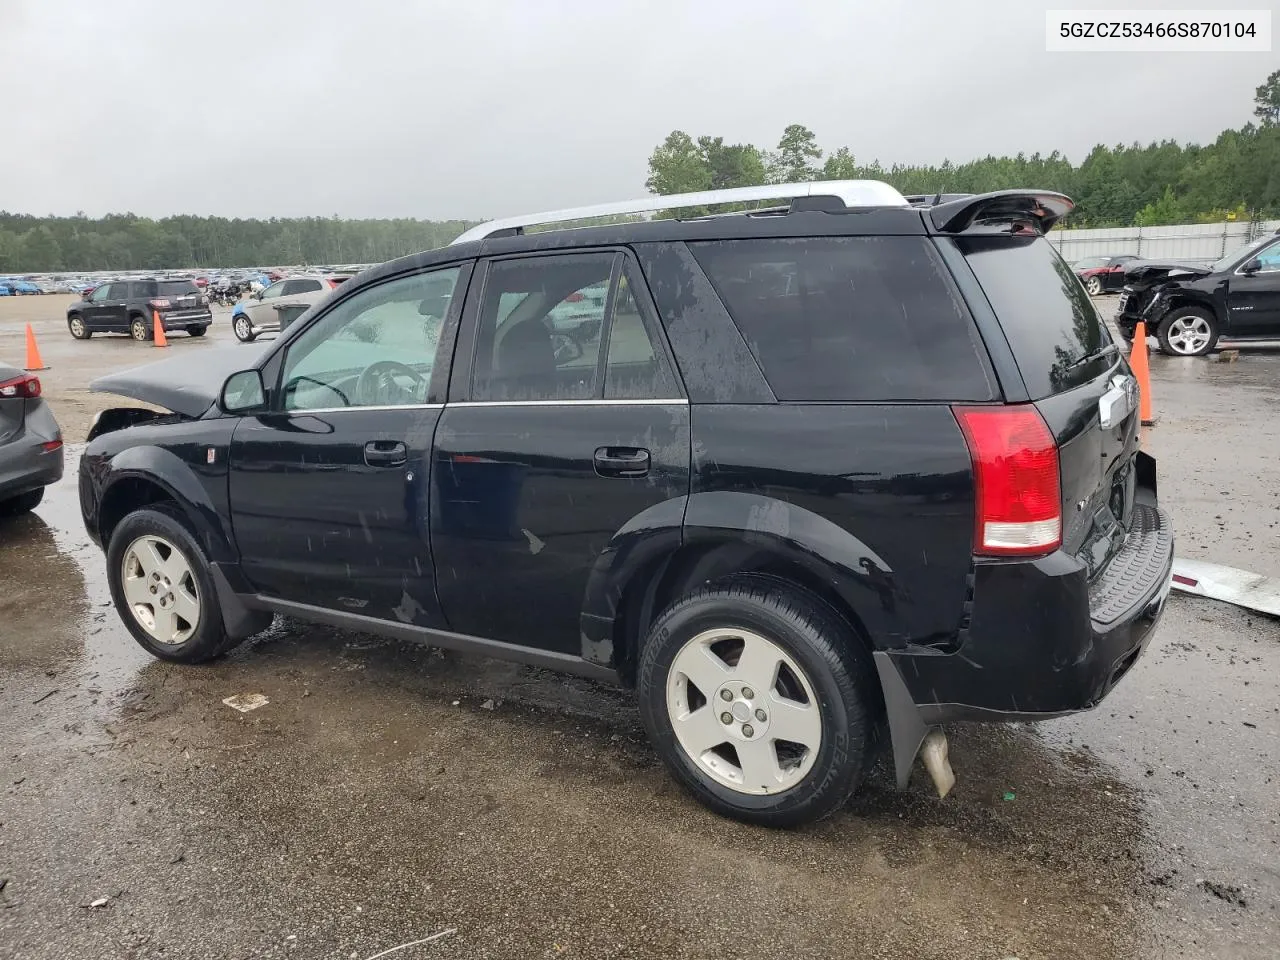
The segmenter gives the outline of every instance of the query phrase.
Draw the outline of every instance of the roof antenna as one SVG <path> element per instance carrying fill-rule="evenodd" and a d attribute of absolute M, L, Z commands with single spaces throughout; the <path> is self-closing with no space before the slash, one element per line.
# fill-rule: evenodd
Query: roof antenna
<path fill-rule="evenodd" d="M 935 206 L 940 204 L 942 201 L 943 192 L 938 192 L 935 197 L 931 205 Z"/>

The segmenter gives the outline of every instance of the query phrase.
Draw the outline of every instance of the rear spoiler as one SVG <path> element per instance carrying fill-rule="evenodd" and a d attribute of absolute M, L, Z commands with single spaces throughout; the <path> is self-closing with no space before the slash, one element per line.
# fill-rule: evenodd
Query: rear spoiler
<path fill-rule="evenodd" d="M 1063 194 L 1038 190 L 1006 190 L 958 198 L 932 206 L 927 212 L 937 230 L 946 233 L 961 233 L 976 227 L 998 227 L 1003 232 L 1031 232 L 1031 223 L 1042 233 L 1047 233 L 1060 218 L 1070 213 L 1074 206 L 1073 201 Z"/>
<path fill-rule="evenodd" d="M 956 200 L 975 196 L 968 193 L 939 193 L 918 195 L 910 195 L 905 198 L 911 206 L 934 206 Z"/>

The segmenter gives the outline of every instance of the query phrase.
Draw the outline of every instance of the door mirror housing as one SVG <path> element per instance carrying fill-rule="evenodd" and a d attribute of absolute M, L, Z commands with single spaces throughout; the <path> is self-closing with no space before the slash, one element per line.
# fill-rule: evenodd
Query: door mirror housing
<path fill-rule="evenodd" d="M 219 396 L 219 405 L 223 412 L 230 414 L 243 414 L 265 407 L 265 392 L 261 372 L 256 369 L 248 369 L 231 374 L 224 383 Z"/>
<path fill-rule="evenodd" d="M 1262 267 L 1261 261 L 1257 258 L 1253 258 L 1244 264 L 1241 271 L 1246 275 L 1251 275 L 1260 271 Z"/>

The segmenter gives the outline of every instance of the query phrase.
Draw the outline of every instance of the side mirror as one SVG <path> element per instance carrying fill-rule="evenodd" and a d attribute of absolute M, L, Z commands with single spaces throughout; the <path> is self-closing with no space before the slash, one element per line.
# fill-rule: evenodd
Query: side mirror
<path fill-rule="evenodd" d="M 1246 263 L 1242 268 L 1242 272 L 1246 275 L 1251 275 L 1260 271 L 1262 267 L 1261 261 L 1257 258 L 1253 258 Z"/>
<path fill-rule="evenodd" d="M 232 373 L 224 383 L 219 396 L 219 406 L 225 412 L 231 414 L 240 414 L 259 409 L 265 405 L 265 393 L 261 373 L 256 368 Z"/>

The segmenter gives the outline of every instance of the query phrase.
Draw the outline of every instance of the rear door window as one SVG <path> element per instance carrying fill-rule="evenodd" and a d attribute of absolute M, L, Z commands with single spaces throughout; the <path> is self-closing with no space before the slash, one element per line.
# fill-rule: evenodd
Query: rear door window
<path fill-rule="evenodd" d="M 1031 398 L 1040 399 L 1082 385 L 1108 371 L 1114 358 L 1102 352 L 1114 342 L 1073 271 L 1043 237 L 982 237 L 957 240 L 1000 322 Z"/>
<path fill-rule="evenodd" d="M 932 243 L 925 237 L 831 237 L 823 238 L 740 240 L 688 244 L 733 318 L 777 398 L 782 401 L 852 402 L 867 401 L 982 401 L 996 398 L 995 384 L 982 344 L 962 299 Z"/>

